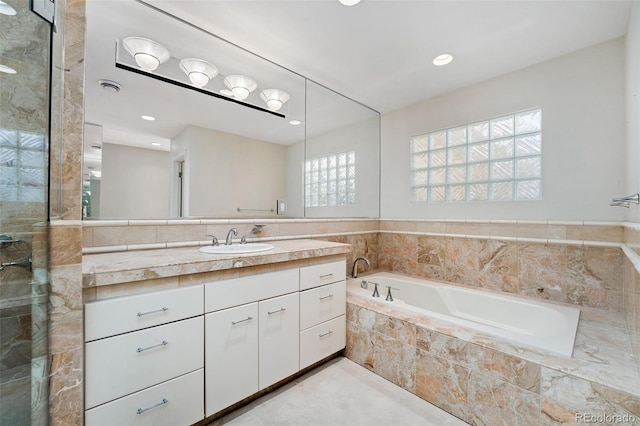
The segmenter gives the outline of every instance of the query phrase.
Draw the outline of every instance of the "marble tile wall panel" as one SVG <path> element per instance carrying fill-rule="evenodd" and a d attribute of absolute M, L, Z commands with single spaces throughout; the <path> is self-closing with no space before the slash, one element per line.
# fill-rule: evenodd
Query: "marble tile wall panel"
<path fill-rule="evenodd" d="M 51 151 L 50 216 L 54 220 L 51 224 L 49 235 L 49 272 L 51 291 L 49 299 L 50 311 L 49 340 L 50 344 L 48 357 L 49 373 L 49 402 L 48 425 L 78 425 L 83 423 L 83 385 L 82 298 L 82 247 L 83 241 L 81 221 L 82 217 L 82 157 L 84 110 L 84 51 L 86 22 L 85 17 L 85 0 L 61 0 L 56 2 L 57 26 L 62 29 L 53 34 L 53 59 L 64 63 L 55 64 L 54 71 L 52 86 L 52 111 L 55 118 L 52 123 Z"/>
<path fill-rule="evenodd" d="M 581 424 L 578 416 L 586 414 L 595 415 L 624 416 L 632 421 L 620 424 L 640 424 L 640 397 L 611 387 L 543 366 L 539 362 L 535 362 L 434 331 L 406 320 L 397 319 L 353 303 L 347 302 L 347 346 L 345 354 L 350 359 L 448 412 L 474 425 L 535 425 Z M 614 424 L 610 421 L 597 424 Z M 404 369 L 400 375 L 397 368 Z"/>
<path fill-rule="evenodd" d="M 597 247 L 578 245 L 521 241 L 509 239 L 454 238 L 446 236 L 420 235 L 397 233 L 380 233 L 379 238 L 378 266 L 382 269 L 435 280 L 505 292 L 540 299 L 618 311 L 622 311 L 622 267 L 623 251 L 617 247 Z"/>

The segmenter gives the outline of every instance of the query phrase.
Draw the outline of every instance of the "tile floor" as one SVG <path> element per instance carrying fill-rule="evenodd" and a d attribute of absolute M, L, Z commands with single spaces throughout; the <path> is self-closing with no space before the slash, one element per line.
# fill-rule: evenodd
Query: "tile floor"
<path fill-rule="evenodd" d="M 210 426 L 229 425 L 247 426 L 270 425 L 284 425 L 307 426 L 311 425 L 338 426 L 354 426 L 358 425 L 375 426 L 408 426 L 412 425 L 429 426 L 449 426 L 466 425 L 463 421 L 445 412 L 366 369 L 343 357 L 339 357 L 332 360 L 292 382 L 238 410 L 233 412 L 210 424 Z"/>

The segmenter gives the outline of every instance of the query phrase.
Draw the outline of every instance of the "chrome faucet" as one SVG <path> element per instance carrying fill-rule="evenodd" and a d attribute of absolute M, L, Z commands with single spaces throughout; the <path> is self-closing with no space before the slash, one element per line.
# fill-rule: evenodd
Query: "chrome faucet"
<path fill-rule="evenodd" d="M 226 245 L 232 245 L 232 237 L 238 235 L 238 232 L 236 228 L 231 228 L 228 232 L 226 237 L 225 244 Z"/>
<path fill-rule="evenodd" d="M 32 270 L 32 254 L 28 255 L 15 261 L 6 262 L 2 262 L 0 265 L 0 271 L 4 270 L 6 267 L 17 266 L 22 267 L 26 269 L 31 272 Z"/>
<path fill-rule="evenodd" d="M 365 257 L 360 257 L 356 258 L 353 264 L 352 271 L 352 276 L 353 278 L 357 278 L 358 274 L 358 270 L 357 266 L 359 261 L 361 260 L 365 262 L 368 265 L 366 266 L 370 266 L 370 261 Z"/>

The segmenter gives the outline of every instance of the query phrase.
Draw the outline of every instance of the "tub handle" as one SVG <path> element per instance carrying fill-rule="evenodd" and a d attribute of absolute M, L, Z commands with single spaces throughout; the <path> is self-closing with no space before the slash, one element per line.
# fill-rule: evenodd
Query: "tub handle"
<path fill-rule="evenodd" d="M 393 302 L 394 299 L 393 298 L 391 292 L 392 289 L 397 291 L 401 291 L 397 288 L 395 288 L 390 286 L 386 286 L 388 290 L 385 300 L 389 302 Z"/>
<path fill-rule="evenodd" d="M 373 284 L 374 284 L 374 291 L 372 295 L 372 297 L 376 298 L 380 297 L 378 289 L 378 286 L 379 284 L 375 282 L 373 282 L 369 281 Z"/>

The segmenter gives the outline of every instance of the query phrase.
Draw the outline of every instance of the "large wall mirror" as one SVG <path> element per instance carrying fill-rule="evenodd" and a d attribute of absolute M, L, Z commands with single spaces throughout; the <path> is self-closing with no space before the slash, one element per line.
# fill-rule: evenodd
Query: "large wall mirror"
<path fill-rule="evenodd" d="M 282 217 L 379 217 L 379 113 L 144 3 L 133 0 L 114 1 L 94 0 L 87 3 L 87 19 L 83 188 L 84 217 L 107 219 L 146 219 L 190 217 L 204 218 Z M 166 50 L 146 58 L 149 47 L 130 37 L 144 38 L 162 45 Z M 256 81 L 255 88 L 245 97 L 252 84 L 232 82 L 233 75 L 247 76 Z M 183 61 L 191 58 L 205 61 L 217 68 L 216 76 L 197 61 Z"/>

